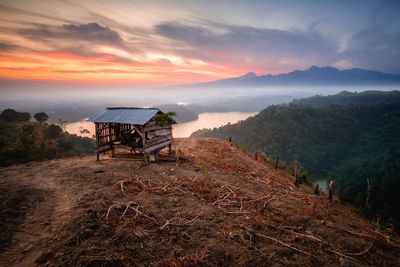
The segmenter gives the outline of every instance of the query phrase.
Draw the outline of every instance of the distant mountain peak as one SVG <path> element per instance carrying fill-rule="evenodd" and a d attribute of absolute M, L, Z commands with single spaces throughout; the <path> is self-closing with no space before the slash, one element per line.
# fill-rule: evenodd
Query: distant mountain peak
<path fill-rule="evenodd" d="M 320 67 L 313 65 L 315 66 L 312 66 L 308 69 L 304 71 L 320 71 L 327 70 L 340 71 L 336 68 L 328 66 Z"/>
<path fill-rule="evenodd" d="M 314 65 L 312 66 L 307 70 L 317 70 L 322 68 L 319 67 Z"/>
<path fill-rule="evenodd" d="M 256 73 L 254 72 L 249 72 L 244 75 L 239 77 L 240 78 L 254 78 L 258 77 Z"/>
<path fill-rule="evenodd" d="M 346 90 L 344 90 L 340 91 L 337 95 L 342 96 L 347 96 L 355 94 L 351 92 Z"/>

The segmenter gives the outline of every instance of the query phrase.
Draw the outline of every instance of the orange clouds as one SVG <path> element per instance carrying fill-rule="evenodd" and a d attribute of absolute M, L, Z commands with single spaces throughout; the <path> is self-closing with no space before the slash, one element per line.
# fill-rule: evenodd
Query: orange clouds
<path fill-rule="evenodd" d="M 0 5 L 0 14 L 7 16 L 8 12 L 15 13 L 15 17 L 2 18 L 0 28 L 0 79 L 13 80 L 30 80 L 87 83 L 118 83 L 155 86 L 203 82 L 243 75 L 249 71 L 255 71 L 260 74 L 266 72 L 264 58 L 268 64 L 273 54 L 267 52 L 268 56 L 258 56 L 259 51 L 264 51 L 266 46 L 252 48 L 249 44 L 242 44 L 242 40 L 247 41 L 253 34 L 244 38 L 236 38 L 236 30 L 223 25 L 210 25 L 206 28 L 182 25 L 177 23 L 156 24 L 139 27 L 103 17 L 93 17 L 86 20 L 75 18 L 68 21 L 41 13 L 33 13 L 21 8 L 5 9 Z M 268 73 L 275 73 L 277 68 L 280 72 L 288 70 L 278 67 Z"/>
<path fill-rule="evenodd" d="M 182 58 L 157 55 L 157 57 L 150 56 L 143 63 L 113 55 L 102 54 L 90 56 L 85 56 L 64 52 L 15 52 L 0 55 L 0 77 L 7 79 L 50 80 L 86 82 L 124 83 L 147 84 L 157 84 L 164 85 L 178 83 L 187 83 L 211 80 L 240 75 L 247 70 L 243 68 L 232 68 L 183 59 Z"/>

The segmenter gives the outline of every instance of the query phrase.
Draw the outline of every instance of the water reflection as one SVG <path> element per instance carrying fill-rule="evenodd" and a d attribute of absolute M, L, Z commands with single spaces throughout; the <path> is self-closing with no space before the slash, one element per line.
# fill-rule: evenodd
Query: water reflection
<path fill-rule="evenodd" d="M 173 133 L 174 137 L 188 137 L 195 131 L 205 128 L 210 128 L 219 127 L 225 125 L 229 123 L 235 123 L 239 121 L 247 118 L 256 114 L 257 113 L 233 112 L 224 112 L 222 113 L 205 113 L 199 114 L 198 120 L 192 121 L 185 123 L 177 124 L 173 126 Z"/>
<path fill-rule="evenodd" d="M 237 112 L 224 112 L 220 113 L 203 113 L 199 114 L 198 120 L 177 124 L 173 126 L 173 137 L 189 137 L 194 131 L 205 128 L 210 128 L 219 127 L 226 124 L 231 123 L 235 123 L 241 120 L 247 119 L 247 118 L 256 114 L 257 113 Z M 72 134 L 75 134 L 80 136 L 91 137 L 95 132 L 93 123 L 84 121 L 77 121 L 79 122 L 68 123 L 64 125 L 66 131 Z"/>

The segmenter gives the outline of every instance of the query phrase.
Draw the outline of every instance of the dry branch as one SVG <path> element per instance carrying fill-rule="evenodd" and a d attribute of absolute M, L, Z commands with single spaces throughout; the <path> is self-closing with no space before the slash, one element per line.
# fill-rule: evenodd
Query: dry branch
<path fill-rule="evenodd" d="M 203 205 L 202 209 L 199 214 L 196 215 L 193 219 L 189 220 L 183 219 L 184 218 L 175 217 L 171 219 L 167 219 L 166 222 L 158 229 L 162 230 L 169 225 L 181 226 L 186 225 L 190 225 L 202 214 L 204 210 L 204 206 Z M 177 223 L 173 223 L 173 221 L 181 221 Z"/>
<path fill-rule="evenodd" d="M 261 234 L 256 233 L 255 235 L 271 240 L 280 244 L 295 251 L 306 255 L 310 255 L 311 254 L 298 248 L 292 246 L 279 240 L 269 236 Z"/>
<path fill-rule="evenodd" d="M 139 210 L 139 204 L 134 202 L 135 201 L 130 201 L 126 203 L 119 203 L 119 202 L 112 205 L 108 208 L 106 215 L 106 221 L 108 221 L 108 217 L 111 211 L 114 207 L 116 207 L 120 208 L 125 207 L 125 209 L 123 213 L 120 217 L 120 219 L 121 221 L 129 209 L 135 210 L 136 214 L 139 214 L 147 218 L 156 222 L 156 219 L 149 216 Z"/>
<path fill-rule="evenodd" d="M 352 257 L 346 255 L 337 251 L 331 249 L 327 249 L 327 251 L 331 252 L 341 257 L 351 260 L 360 264 L 360 262 L 356 259 Z"/>
<path fill-rule="evenodd" d="M 258 201 L 269 197 L 270 195 L 268 193 L 268 195 L 255 199 L 250 200 L 248 201 L 243 202 L 245 203 L 249 203 Z"/>
<path fill-rule="evenodd" d="M 399 248 L 399 247 L 392 243 L 389 236 L 386 236 L 378 232 L 374 232 L 379 236 L 374 236 L 362 233 L 354 232 L 350 230 L 335 226 L 332 224 L 327 224 L 327 228 L 328 227 L 343 231 L 350 234 L 355 235 L 360 237 L 369 239 L 377 241 L 385 245 L 389 245 L 393 247 Z"/>
<path fill-rule="evenodd" d="M 371 246 L 369 246 L 364 250 L 360 252 L 356 253 L 345 253 L 346 255 L 359 256 L 369 251 L 372 247 L 374 242 L 372 241 L 370 245 Z"/>
<path fill-rule="evenodd" d="M 121 192 L 124 194 L 122 195 L 126 195 L 125 191 L 126 187 L 125 188 L 124 183 L 128 180 L 124 179 L 126 180 L 122 180 L 117 183 L 120 184 Z"/>
<path fill-rule="evenodd" d="M 285 229 L 286 228 L 281 228 L 271 224 L 268 224 L 268 226 L 274 228 L 278 230 L 284 231 L 288 233 L 294 234 L 298 236 L 304 237 L 311 240 L 323 243 L 323 244 L 328 245 L 328 242 L 324 241 L 317 237 L 316 237 L 313 235 L 304 234 L 289 230 Z"/>

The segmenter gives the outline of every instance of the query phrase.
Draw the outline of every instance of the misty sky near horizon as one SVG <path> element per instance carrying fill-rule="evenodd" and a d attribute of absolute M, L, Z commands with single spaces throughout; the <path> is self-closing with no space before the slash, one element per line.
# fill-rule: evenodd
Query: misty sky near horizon
<path fill-rule="evenodd" d="M 400 20 L 398 16 L 400 9 L 400 1 L 193 1 L 79 1 L 0 1 L 0 89 L 4 95 L 20 90 L 25 94 L 36 90 L 54 94 L 86 88 L 106 87 L 119 88 L 147 88 L 186 83 L 202 82 L 243 75 L 252 70 L 259 74 L 276 74 L 306 69 L 313 65 L 322 66 L 333 66 L 340 69 L 357 68 L 376 70 L 389 73 L 400 74 Z"/>

